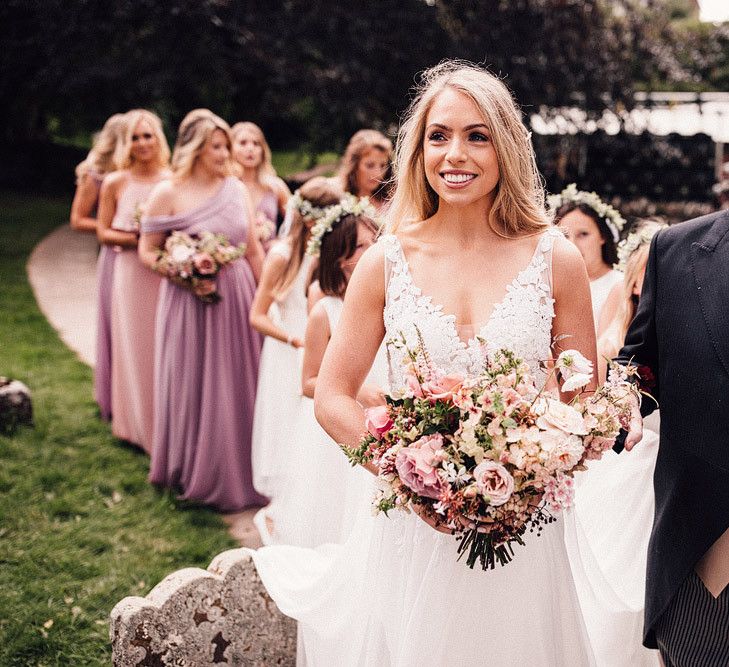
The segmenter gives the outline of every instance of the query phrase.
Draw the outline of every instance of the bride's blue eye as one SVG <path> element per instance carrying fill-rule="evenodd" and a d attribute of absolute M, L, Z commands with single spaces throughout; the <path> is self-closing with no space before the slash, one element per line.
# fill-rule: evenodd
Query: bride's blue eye
<path fill-rule="evenodd" d="M 445 135 L 442 132 L 438 131 L 434 131 L 429 135 L 428 139 L 432 141 L 442 141 L 445 139 Z"/>
<path fill-rule="evenodd" d="M 469 139 L 472 141 L 483 142 L 489 141 L 489 137 L 482 133 L 478 132 L 474 132 L 469 135 Z"/>

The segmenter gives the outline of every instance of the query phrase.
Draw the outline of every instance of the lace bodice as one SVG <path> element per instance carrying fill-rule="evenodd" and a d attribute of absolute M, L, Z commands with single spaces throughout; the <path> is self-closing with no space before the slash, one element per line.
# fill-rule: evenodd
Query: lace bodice
<path fill-rule="evenodd" d="M 395 342 L 403 338 L 410 349 L 418 347 L 418 330 L 435 365 L 444 371 L 472 375 L 482 370 L 483 358 L 481 346 L 475 336 L 466 342 L 459 337 L 454 315 L 443 313 L 443 305 L 436 304 L 415 285 L 399 241 L 395 235 L 384 235 L 379 242 L 385 244 L 385 264 L 386 296 L 384 312 L 385 340 L 387 346 L 390 389 L 396 392 L 404 386 L 405 350 Z M 545 379 L 538 361 L 550 358 L 551 331 L 554 314 L 551 279 L 551 259 L 554 240 L 561 232 L 549 227 L 543 234 L 529 263 L 511 282 L 503 299 L 496 304 L 487 322 L 476 335 L 487 342 L 490 347 L 504 347 L 510 349 L 526 361 L 537 379 Z"/>

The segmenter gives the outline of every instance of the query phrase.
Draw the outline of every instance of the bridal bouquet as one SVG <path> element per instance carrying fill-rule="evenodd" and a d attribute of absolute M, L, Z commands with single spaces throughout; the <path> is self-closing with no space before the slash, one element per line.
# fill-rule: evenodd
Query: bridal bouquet
<path fill-rule="evenodd" d="M 387 405 L 366 410 L 367 433 L 355 449 L 344 448 L 352 464 L 373 462 L 379 471 L 374 513 L 409 509 L 414 506 L 437 525 L 448 527 L 459 540 L 458 552 L 472 569 L 478 561 L 484 570 L 511 562 L 514 544 L 523 544 L 526 531 L 541 533 L 542 526 L 555 520 L 552 513 L 570 507 L 573 500 L 573 475 L 613 446 L 616 435 L 629 420 L 629 396 L 636 391 L 629 379 L 634 369 L 612 365 L 607 382 L 592 394 L 563 403 L 554 391 L 540 390 L 528 366 L 507 349 L 489 351 L 482 345 L 483 373 L 472 378 L 446 374 L 435 368 L 422 344 L 415 350 L 408 350 L 407 389 L 397 396 L 387 396 Z M 567 393 L 585 387 L 592 379 L 592 363 L 575 350 L 567 350 L 551 361 L 551 376 L 556 376 Z"/>
<path fill-rule="evenodd" d="M 211 282 L 211 292 L 197 296 L 206 303 L 218 303 L 221 299 L 214 286 L 214 279 L 223 267 L 244 255 L 246 249 L 245 244 L 233 245 L 222 235 L 204 231 L 199 234 L 189 234 L 175 230 L 166 240 L 164 250 L 160 251 L 155 267 L 157 271 L 170 278 L 193 288 L 203 281 Z"/>

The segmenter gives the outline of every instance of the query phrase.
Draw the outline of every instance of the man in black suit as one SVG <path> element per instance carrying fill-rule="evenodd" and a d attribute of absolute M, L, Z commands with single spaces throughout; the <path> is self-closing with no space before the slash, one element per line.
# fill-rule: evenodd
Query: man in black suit
<path fill-rule="evenodd" d="M 656 378 L 651 392 L 660 403 L 661 422 L 660 441 L 654 478 L 656 508 L 648 555 L 644 639 L 646 647 L 659 648 L 666 667 L 729 667 L 729 435 L 729 210 L 673 226 L 658 233 L 652 240 L 639 307 L 617 361 L 647 367 L 642 375 Z M 636 411 L 625 445 L 628 450 L 638 442 L 643 432 Z M 645 397 L 642 408 L 644 417 L 656 407 L 654 402 Z"/>

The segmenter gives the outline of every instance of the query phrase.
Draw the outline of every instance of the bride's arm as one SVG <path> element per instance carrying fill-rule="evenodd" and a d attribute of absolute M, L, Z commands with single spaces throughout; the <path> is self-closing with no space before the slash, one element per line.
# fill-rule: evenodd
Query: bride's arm
<path fill-rule="evenodd" d="M 555 314 L 552 326 L 552 340 L 564 337 L 556 344 L 555 357 L 561 349 L 574 349 L 593 362 L 593 368 L 597 370 L 597 360 L 596 341 L 588 275 L 583 260 L 576 247 L 565 239 L 559 238 L 555 240 L 552 261 L 553 291 Z M 592 392 L 596 387 L 596 372 L 591 382 L 583 390 Z M 570 400 L 575 393 L 562 394 L 562 400 Z"/>
<path fill-rule="evenodd" d="M 385 285 L 384 276 L 384 255 L 382 245 L 377 244 L 366 251 L 358 263 L 348 285 L 341 317 L 325 353 L 317 381 L 315 393 L 315 412 L 317 419 L 334 441 L 349 446 L 355 446 L 365 430 L 363 408 L 356 400 L 357 394 L 367 375 L 384 336 L 383 314 Z M 368 465 L 368 471 L 375 473 L 374 466 Z"/>

